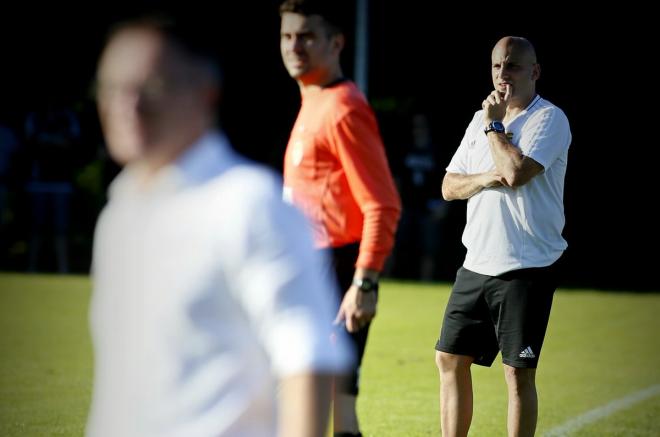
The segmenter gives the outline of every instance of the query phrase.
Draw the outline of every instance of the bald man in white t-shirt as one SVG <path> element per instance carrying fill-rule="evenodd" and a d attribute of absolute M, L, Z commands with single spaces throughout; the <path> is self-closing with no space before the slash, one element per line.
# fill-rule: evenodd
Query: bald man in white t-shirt
<path fill-rule="evenodd" d="M 571 137 L 568 120 L 562 111 L 536 93 L 536 84 L 541 72 L 532 43 L 521 37 L 504 37 L 496 44 L 492 52 L 492 80 L 495 88 L 482 103 L 482 109 L 476 112 L 448 168 L 441 189 L 446 200 L 467 199 L 467 221 L 462 240 L 468 251 L 465 260 L 459 271 L 446 309 L 440 337 L 436 345 L 436 358 L 441 380 L 441 419 L 443 436 L 467 436 L 472 416 L 472 385 L 470 370 L 472 364 L 490 366 L 501 350 L 509 396 L 508 436 L 534 436 L 538 411 L 535 375 L 557 282 L 556 264 L 567 245 L 561 234 L 564 224 L 563 192 L 568 153 Z"/>

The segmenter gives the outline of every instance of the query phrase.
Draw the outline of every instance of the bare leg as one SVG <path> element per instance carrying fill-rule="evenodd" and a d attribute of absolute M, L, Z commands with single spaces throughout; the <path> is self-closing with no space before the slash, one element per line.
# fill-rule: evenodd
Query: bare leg
<path fill-rule="evenodd" d="M 471 373 L 470 366 L 475 358 L 467 356 L 450 354 L 437 351 L 436 356 L 436 361 L 440 374 L 440 396 L 442 437 L 466 437 L 471 423 L 473 409 L 473 399 Z"/>
<path fill-rule="evenodd" d="M 331 395 L 331 391 L 333 376 L 328 374 L 301 373 L 283 379 L 280 387 L 279 412 L 279 430 L 278 435 L 292 437 L 324 436 L 327 432 L 327 428 Z"/>
<path fill-rule="evenodd" d="M 536 369 L 516 368 L 504 364 L 505 376 L 508 388 L 508 416 L 507 425 L 509 437 L 530 437 L 534 436 L 536 426 L 538 411 L 538 405 L 537 394 L 535 384 L 535 377 Z"/>

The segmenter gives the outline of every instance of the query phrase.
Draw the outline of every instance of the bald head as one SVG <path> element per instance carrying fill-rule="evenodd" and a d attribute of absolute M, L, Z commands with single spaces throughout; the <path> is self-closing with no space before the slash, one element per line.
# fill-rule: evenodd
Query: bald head
<path fill-rule="evenodd" d="M 508 36 L 499 40 L 492 51 L 491 60 L 491 71 L 494 88 L 504 95 L 509 92 L 511 96 L 510 106 L 525 107 L 536 94 L 535 83 L 540 76 L 540 67 L 537 62 L 535 49 L 527 39 L 520 37 Z"/>
<path fill-rule="evenodd" d="M 513 36 L 507 36 L 500 39 L 495 46 L 493 50 L 493 55 L 496 52 L 504 52 L 515 53 L 519 59 L 534 64 L 537 62 L 535 49 L 531 43 L 526 38 Z"/>

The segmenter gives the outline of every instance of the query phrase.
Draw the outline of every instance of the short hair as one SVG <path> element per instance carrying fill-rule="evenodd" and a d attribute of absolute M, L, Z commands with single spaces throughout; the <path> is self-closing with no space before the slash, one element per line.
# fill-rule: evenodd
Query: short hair
<path fill-rule="evenodd" d="M 159 34 L 174 47 L 187 55 L 192 57 L 197 64 L 201 65 L 214 76 L 215 80 L 221 82 L 220 55 L 216 41 L 208 31 L 208 27 L 198 22 L 196 17 L 187 16 L 174 18 L 174 15 L 163 11 L 149 11 L 122 20 L 114 24 L 109 30 L 106 43 L 116 35 L 125 30 L 140 28 L 150 30 Z"/>
<path fill-rule="evenodd" d="M 353 24 L 352 20 L 354 16 L 355 1 L 351 0 L 286 0 L 281 3 L 279 8 L 280 16 L 287 12 L 299 14 L 306 16 L 314 15 L 318 15 L 322 17 L 330 34 L 346 34 Z"/>

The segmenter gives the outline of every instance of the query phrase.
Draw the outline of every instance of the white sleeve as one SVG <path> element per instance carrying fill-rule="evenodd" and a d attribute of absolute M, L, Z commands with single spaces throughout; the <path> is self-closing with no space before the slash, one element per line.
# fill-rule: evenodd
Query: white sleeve
<path fill-rule="evenodd" d="M 241 253 L 236 254 L 234 290 L 270 359 L 274 372 L 280 376 L 307 371 L 328 371 L 333 372 L 345 370 L 352 359 L 349 346 L 343 337 L 333 338 L 332 325 L 338 306 L 335 285 L 323 271 L 323 266 L 319 251 L 314 250 L 309 226 L 301 214 L 291 206 L 284 203 L 281 198 L 281 186 L 275 183 L 255 184 L 248 178 L 252 186 L 243 198 L 245 217 L 235 237 L 241 238 Z M 269 182 L 273 182 L 272 178 L 265 178 Z"/>
<path fill-rule="evenodd" d="M 483 120 L 482 111 L 477 111 L 474 115 L 466 130 L 459 146 L 446 169 L 447 172 L 461 174 L 468 174 L 468 161 L 469 143 L 474 135 L 474 131 L 477 127 L 476 124 L 483 124 Z"/>
<path fill-rule="evenodd" d="M 539 111 L 528 120 L 523 128 L 519 142 L 519 146 L 523 154 L 532 158 L 539 163 L 546 169 L 550 167 L 555 160 L 569 147 L 571 140 L 571 134 L 568 120 L 563 111 L 556 107 L 548 107 Z"/>

